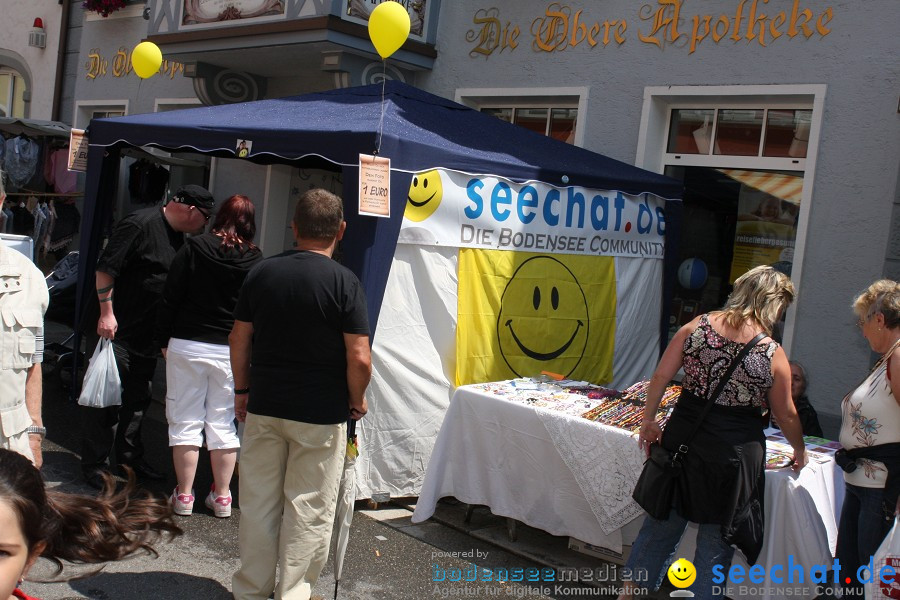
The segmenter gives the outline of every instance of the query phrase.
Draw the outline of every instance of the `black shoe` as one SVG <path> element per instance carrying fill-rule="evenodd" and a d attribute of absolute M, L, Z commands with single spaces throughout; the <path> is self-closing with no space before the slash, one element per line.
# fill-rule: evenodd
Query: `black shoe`
<path fill-rule="evenodd" d="M 104 474 L 108 474 L 111 476 L 105 469 L 99 468 L 96 469 L 84 470 L 83 475 L 86 482 L 89 486 L 97 490 L 103 490 L 106 485 Z"/>
<path fill-rule="evenodd" d="M 143 459 L 139 459 L 136 461 L 124 464 L 124 465 L 130 467 L 138 478 L 148 480 L 164 480 L 166 476 L 162 473 L 158 471 Z M 123 476 L 127 476 L 123 469 Z"/>

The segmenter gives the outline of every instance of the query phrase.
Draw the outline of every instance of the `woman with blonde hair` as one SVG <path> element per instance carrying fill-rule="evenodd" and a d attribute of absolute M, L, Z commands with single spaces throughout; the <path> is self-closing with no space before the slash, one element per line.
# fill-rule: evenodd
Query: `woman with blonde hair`
<path fill-rule="evenodd" d="M 671 506 L 658 518 L 647 515 L 626 564 L 633 574 L 644 568 L 650 575 L 649 584 L 658 589 L 668 560 L 672 558 L 688 522 L 699 523 L 696 555 L 693 560 L 697 578 L 691 589 L 697 598 L 718 598 L 711 583 L 713 564 L 730 565 L 735 544 L 753 565 L 762 547 L 765 440 L 762 413 L 770 407 L 794 450 L 793 468 L 798 471 L 807 461 L 799 420 L 790 396 L 790 370 L 785 351 L 771 338 L 772 328 L 795 297 L 793 285 L 787 276 L 768 266 L 755 267 L 734 281 L 732 292 L 722 310 L 701 315 L 682 327 L 670 342 L 651 378 L 639 438 L 640 447 L 650 456 L 651 446 L 658 444 L 671 453 L 679 452 L 682 469 Z M 663 432 L 654 417 L 667 384 L 684 367 L 683 391 Z M 631 598 L 635 583 L 625 582 L 625 593 L 619 598 Z"/>
<path fill-rule="evenodd" d="M 845 495 L 839 523 L 836 554 L 843 572 L 856 573 L 858 568 L 869 563 L 894 521 L 900 493 L 900 351 L 900 282 L 884 279 L 873 283 L 854 300 L 853 309 L 859 326 L 872 351 L 882 355 L 864 380 L 842 400 L 842 421 L 839 438 L 843 448 L 835 458 L 845 472 Z"/>

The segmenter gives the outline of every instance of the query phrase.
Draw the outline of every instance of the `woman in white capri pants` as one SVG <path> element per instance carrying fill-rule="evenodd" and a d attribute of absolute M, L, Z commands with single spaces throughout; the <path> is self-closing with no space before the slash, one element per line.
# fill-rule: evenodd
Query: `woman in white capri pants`
<path fill-rule="evenodd" d="M 178 252 L 170 268 L 157 321 L 157 336 L 166 360 L 167 389 L 166 396 L 166 413 L 177 483 L 170 500 L 175 514 L 186 516 L 192 514 L 194 499 L 193 485 L 199 458 L 199 447 L 205 442 L 210 454 L 214 483 L 205 503 L 217 517 L 229 517 L 231 513 L 230 485 L 240 444 L 234 422 L 234 387 L 229 355 L 228 336 L 233 324 L 233 312 L 242 283 L 250 269 L 262 259 L 261 251 L 251 243 L 256 231 L 254 206 L 247 196 L 233 195 L 219 208 L 211 231 L 188 239 Z"/>

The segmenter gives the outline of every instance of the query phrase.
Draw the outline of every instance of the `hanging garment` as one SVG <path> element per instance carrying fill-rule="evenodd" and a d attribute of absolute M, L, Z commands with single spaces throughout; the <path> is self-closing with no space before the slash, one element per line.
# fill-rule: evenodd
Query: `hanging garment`
<path fill-rule="evenodd" d="M 40 150 L 40 144 L 24 136 L 17 136 L 6 141 L 3 162 L 3 169 L 7 176 L 11 185 L 18 189 L 24 186 L 33 176 L 37 167 Z"/>
<path fill-rule="evenodd" d="M 68 160 L 69 152 L 67 148 L 55 150 L 51 152 L 45 165 L 44 172 L 46 181 L 53 186 L 55 192 L 66 194 L 74 192 L 77 186 L 77 172 L 68 170 Z"/>
<path fill-rule="evenodd" d="M 154 204 L 162 200 L 167 188 L 169 176 L 168 169 L 145 160 L 140 160 L 129 166 L 129 177 L 128 188 L 133 202 L 145 204 Z"/>
<path fill-rule="evenodd" d="M 11 233 L 18 235 L 31 236 L 34 230 L 35 218 L 28 210 L 24 202 L 21 202 L 12 209 L 13 217 L 13 225 Z"/>
<path fill-rule="evenodd" d="M 47 226 L 41 241 L 41 251 L 46 255 L 49 251 L 49 246 L 52 234 L 56 221 L 57 217 L 55 209 L 56 202 L 49 202 L 46 206 L 48 217 L 48 221 Z"/>
<path fill-rule="evenodd" d="M 6 218 L 4 228 L 2 232 L 7 234 L 12 233 L 13 225 L 13 214 L 11 208 L 5 206 L 2 211 Z"/>
<path fill-rule="evenodd" d="M 34 252 L 33 253 L 34 262 L 37 262 L 40 248 L 40 241 L 46 229 L 48 215 L 44 212 L 42 203 L 36 203 L 31 213 L 34 219 L 34 225 L 32 235 Z"/>
<path fill-rule="evenodd" d="M 81 216 L 73 201 L 56 202 L 55 209 L 57 217 L 50 235 L 50 242 L 47 249 L 52 252 L 62 249 L 67 248 L 73 239 L 79 228 Z"/>

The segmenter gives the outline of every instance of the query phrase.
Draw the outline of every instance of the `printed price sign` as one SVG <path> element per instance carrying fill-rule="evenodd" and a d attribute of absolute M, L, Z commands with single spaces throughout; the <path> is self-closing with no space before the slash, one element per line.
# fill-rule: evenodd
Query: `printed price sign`
<path fill-rule="evenodd" d="M 87 168 L 88 150 L 89 142 L 84 130 L 76 129 L 70 129 L 70 138 L 68 164 L 68 170 L 85 172 Z"/>
<path fill-rule="evenodd" d="M 390 158 L 360 154 L 359 159 L 359 214 L 380 217 L 390 217 Z"/>

